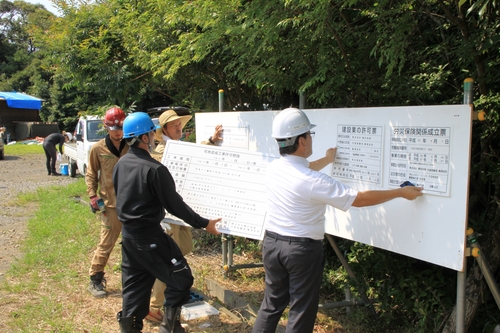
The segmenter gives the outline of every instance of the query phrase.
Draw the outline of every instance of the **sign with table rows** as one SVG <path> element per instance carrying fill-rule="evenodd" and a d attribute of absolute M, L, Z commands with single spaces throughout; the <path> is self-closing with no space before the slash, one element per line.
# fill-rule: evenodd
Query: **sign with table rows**
<path fill-rule="evenodd" d="M 258 153 L 190 143 L 169 140 L 161 162 L 168 168 L 174 179 L 177 191 L 191 208 L 205 218 L 213 219 L 221 217 L 223 219 L 217 227 L 220 232 L 253 239 L 263 239 L 263 221 L 266 210 L 265 173 L 269 162 L 274 159 Z M 167 219 L 177 220 L 172 215 L 168 214 Z"/>

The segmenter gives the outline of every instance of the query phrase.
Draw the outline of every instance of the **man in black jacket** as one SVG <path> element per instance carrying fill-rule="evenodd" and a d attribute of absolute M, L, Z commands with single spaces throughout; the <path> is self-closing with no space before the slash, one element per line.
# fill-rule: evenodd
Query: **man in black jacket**
<path fill-rule="evenodd" d="M 56 145 L 59 145 L 59 153 L 63 154 L 62 146 L 65 142 L 69 141 L 69 137 L 67 133 L 63 131 L 63 133 L 53 133 L 49 135 L 44 139 L 43 143 L 43 147 L 46 157 L 46 164 L 48 175 L 59 176 L 61 174 L 57 172 L 55 168 L 56 163 L 57 155 Z"/>
<path fill-rule="evenodd" d="M 130 146 L 130 150 L 116 164 L 113 174 L 113 180 L 116 196 L 116 209 L 122 225 L 122 310 L 116 315 L 120 325 L 121 333 L 140 333 L 143 326 L 142 321 L 148 313 L 151 289 L 156 278 L 166 283 L 165 298 L 165 313 L 159 333 L 184 332 L 179 319 L 181 306 L 189 301 L 193 278 L 190 267 L 176 244 L 171 237 L 164 233 L 160 223 L 164 217 L 165 210 L 183 220 L 195 228 L 205 228 L 210 234 L 218 235 L 216 225 L 221 219 L 208 220 L 195 213 L 183 200 L 176 190 L 175 183 L 168 169 L 162 164 L 151 157 L 150 153 L 154 148 L 154 131 L 157 127 L 146 113 L 136 112 L 126 117 L 123 126 L 124 138 Z"/>

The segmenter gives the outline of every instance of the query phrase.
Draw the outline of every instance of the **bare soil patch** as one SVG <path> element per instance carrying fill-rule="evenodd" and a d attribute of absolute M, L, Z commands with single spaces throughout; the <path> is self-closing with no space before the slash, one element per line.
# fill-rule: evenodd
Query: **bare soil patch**
<path fill-rule="evenodd" d="M 19 241 L 23 239 L 26 231 L 26 222 L 31 217 L 34 212 L 35 207 L 29 208 L 16 206 L 15 199 L 21 193 L 25 193 L 34 191 L 39 187 L 70 184 L 76 179 L 65 176 L 48 176 L 45 164 L 45 155 L 39 154 L 32 155 L 18 156 L 5 155 L 5 159 L 0 161 L 0 279 L 3 276 L 12 263 L 22 255 L 19 248 Z"/>

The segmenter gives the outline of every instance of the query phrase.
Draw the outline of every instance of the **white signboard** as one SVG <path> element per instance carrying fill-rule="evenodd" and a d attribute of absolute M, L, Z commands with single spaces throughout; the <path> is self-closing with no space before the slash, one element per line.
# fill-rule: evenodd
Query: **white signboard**
<path fill-rule="evenodd" d="M 161 162 L 168 168 L 174 179 L 177 190 L 187 204 L 201 216 L 212 219 L 221 217 L 222 220 L 218 227 L 219 232 L 255 239 L 262 239 L 264 233 L 263 222 L 266 210 L 266 196 L 264 178 L 267 166 L 273 158 L 264 156 L 259 153 L 224 148 L 169 140 Z M 175 218 L 169 214 L 168 218 L 175 220 Z"/>
<path fill-rule="evenodd" d="M 463 270 L 467 218 L 472 111 L 468 105 L 449 105 L 443 106 L 395 107 L 304 110 L 315 127 L 316 134 L 313 140 L 313 154 L 310 161 L 323 157 L 327 148 L 338 147 L 337 162 L 321 170 L 343 183 L 359 190 L 377 190 L 397 188 L 402 182 L 409 181 L 424 188 L 424 195 L 413 201 L 398 199 L 373 207 L 357 208 L 353 207 L 346 212 L 341 212 L 330 207 L 327 209 L 325 231 L 330 234 L 377 247 L 460 271 Z M 196 113 L 197 140 L 205 140 L 209 129 L 220 123 L 226 128 L 246 129 L 247 137 L 238 139 L 247 142 L 248 150 L 274 156 L 279 156 L 277 144 L 271 136 L 272 120 L 278 111 L 260 111 L 256 112 L 236 112 Z M 232 142 L 233 131 L 227 131 L 220 148 L 226 149 L 226 145 Z"/>

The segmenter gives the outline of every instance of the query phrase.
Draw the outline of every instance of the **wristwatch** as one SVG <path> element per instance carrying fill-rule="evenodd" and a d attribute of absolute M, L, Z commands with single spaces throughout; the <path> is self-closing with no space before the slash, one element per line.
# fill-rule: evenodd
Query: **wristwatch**
<path fill-rule="evenodd" d="M 212 136 L 211 135 L 208 139 L 208 140 L 211 144 L 215 144 L 216 143 L 212 140 Z"/>

